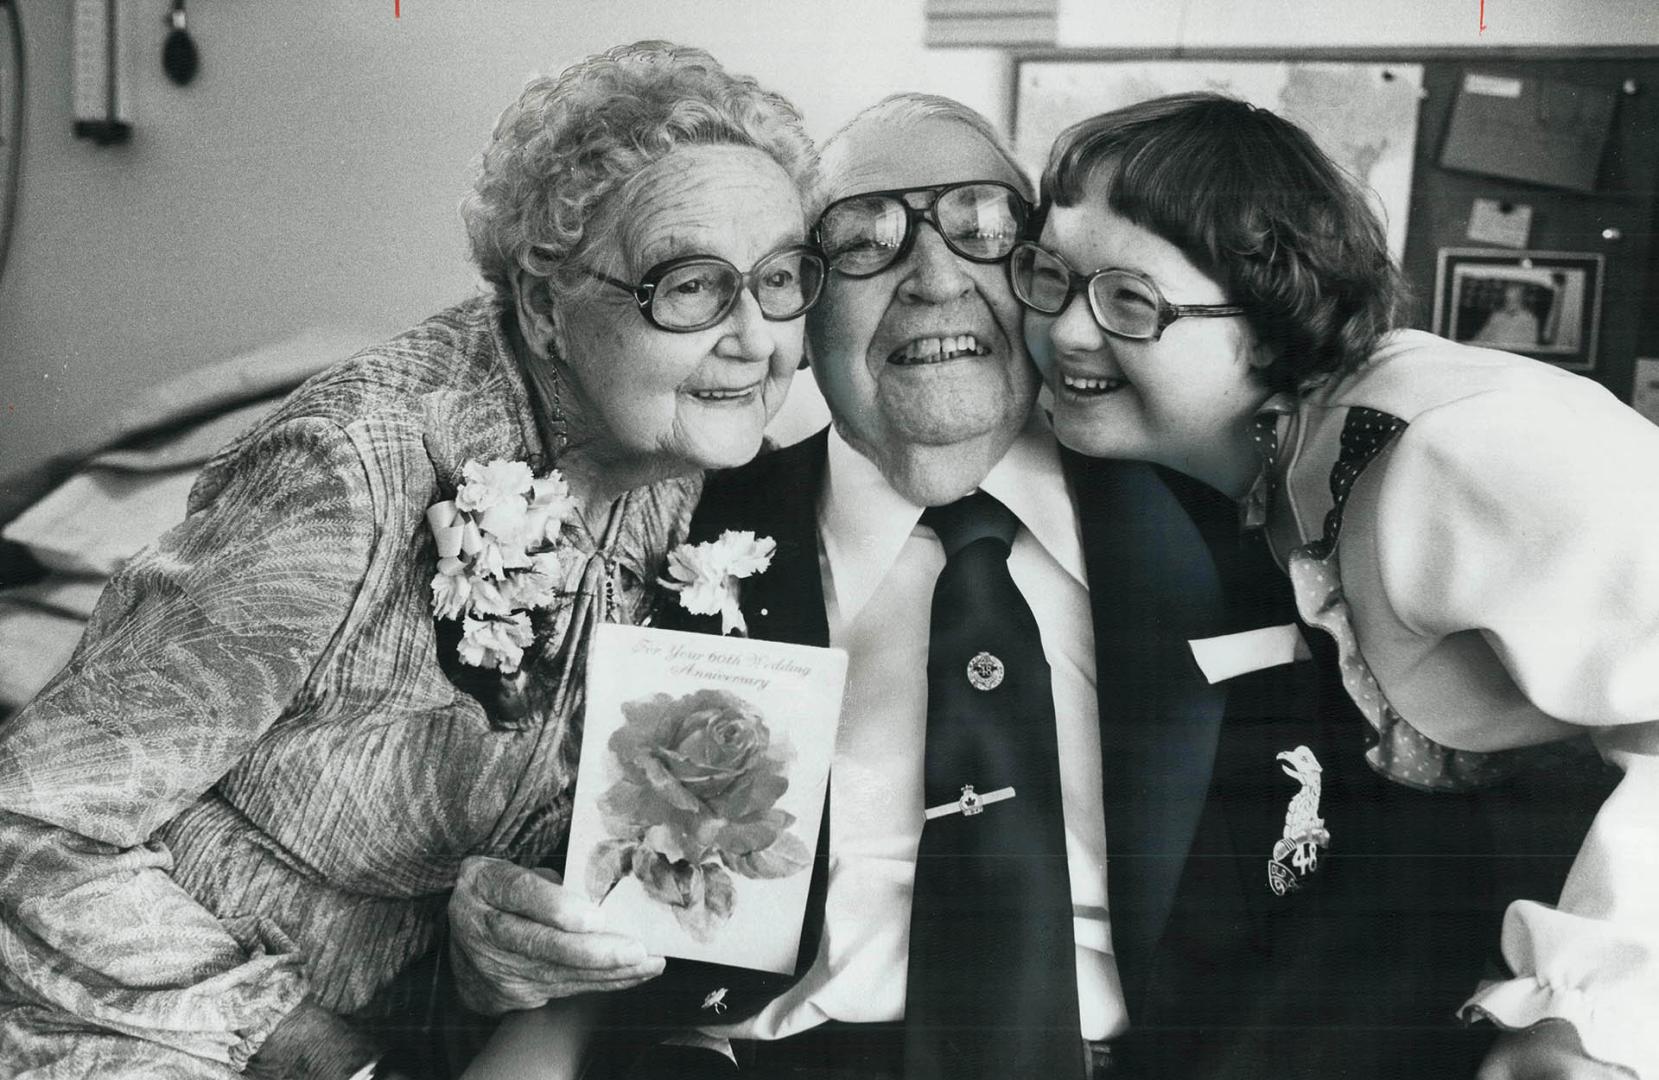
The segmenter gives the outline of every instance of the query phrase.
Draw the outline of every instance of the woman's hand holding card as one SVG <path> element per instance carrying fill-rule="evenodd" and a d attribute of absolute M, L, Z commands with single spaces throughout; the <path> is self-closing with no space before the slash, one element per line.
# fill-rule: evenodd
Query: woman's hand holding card
<path fill-rule="evenodd" d="M 545 869 L 529 870 L 499 859 L 472 856 L 465 861 L 449 905 L 451 936 L 450 951 L 462 1000 L 473 1010 L 491 1015 L 536 1008 L 551 1000 L 589 992 L 623 990 L 644 982 L 663 972 L 664 958 L 651 956 L 636 938 L 608 931 L 604 916 L 594 904 L 565 888 L 555 872 Z"/>

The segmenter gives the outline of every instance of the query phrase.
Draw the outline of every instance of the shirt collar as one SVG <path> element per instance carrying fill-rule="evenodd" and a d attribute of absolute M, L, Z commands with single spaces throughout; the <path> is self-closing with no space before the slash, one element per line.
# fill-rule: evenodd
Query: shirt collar
<path fill-rule="evenodd" d="M 843 624 L 851 622 L 877 590 L 915 530 L 923 510 L 895 491 L 882 475 L 877 465 L 851 447 L 833 427 L 829 435 L 827 477 L 819 508 L 819 521 L 832 595 Z M 1024 528 L 1066 573 L 1087 587 L 1076 511 L 1046 419 L 1036 413 L 979 486 L 1014 512 Z"/>
<path fill-rule="evenodd" d="M 1073 496 L 1064 474 L 1057 445 L 1045 416 L 1035 412 L 1024 430 L 981 484 L 981 489 L 994 496 L 1017 515 L 1025 529 L 1068 575 L 1087 587 L 1080 530 Z"/>

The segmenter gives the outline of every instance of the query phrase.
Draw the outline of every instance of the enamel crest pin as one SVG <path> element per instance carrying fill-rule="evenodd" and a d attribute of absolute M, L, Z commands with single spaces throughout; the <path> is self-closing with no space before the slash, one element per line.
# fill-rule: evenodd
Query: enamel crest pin
<path fill-rule="evenodd" d="M 975 689 L 981 691 L 995 690 L 1004 681 L 1005 667 L 1001 660 L 989 652 L 980 651 L 969 661 L 966 671 L 968 680 Z"/>
<path fill-rule="evenodd" d="M 1330 846 L 1330 836 L 1319 813 L 1322 768 L 1312 751 L 1304 745 L 1276 755 L 1283 772 L 1300 783 L 1300 789 L 1291 799 L 1287 808 L 1282 838 L 1275 843 L 1268 865 L 1268 884 L 1276 896 L 1283 896 L 1300 888 L 1303 879 L 1318 867 L 1320 849 Z"/>

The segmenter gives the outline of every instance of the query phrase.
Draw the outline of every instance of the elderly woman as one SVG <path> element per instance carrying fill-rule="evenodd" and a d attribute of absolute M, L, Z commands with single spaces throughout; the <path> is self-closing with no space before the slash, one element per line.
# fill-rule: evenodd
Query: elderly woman
<path fill-rule="evenodd" d="M 1250 721 L 1276 741 L 1251 766 L 1276 796 L 1270 830 L 1242 873 L 1278 935 L 1247 962 L 1294 1001 L 1297 1031 L 1274 1043 L 1271 1076 L 1385 1075 L 1470 1076 L 1489 1025 L 1458 1033 L 1453 1016 L 1490 1019 L 1504 1030 L 1480 1070 L 1482 1078 L 1659 1075 L 1659 681 L 1659 432 L 1593 382 L 1531 360 L 1394 327 L 1399 281 L 1366 200 L 1303 131 L 1267 111 L 1211 94 L 1155 100 L 1083 121 L 1060 136 L 1042 182 L 1046 221 L 1038 241 L 1015 249 L 1010 280 L 1028 310 L 1026 336 L 1052 390 L 1057 437 L 1089 456 L 1154 462 L 1212 532 L 1217 564 L 1233 566 L 1229 591 L 1278 596 L 1285 566 L 1295 601 L 1337 689 L 1312 722 L 1296 728 L 1275 711 Z M 1603 779 L 1573 754 L 1592 745 L 1622 776 L 1589 828 L 1558 897 L 1502 880 L 1504 871 L 1547 866 L 1545 825 L 1559 806 L 1531 804 L 1520 858 L 1501 859 L 1506 815 L 1480 811 L 1536 783 L 1593 806 Z M 1508 972 L 1478 988 L 1503 898 L 1519 896 L 1503 920 L 1502 949 Z M 1327 1018 L 1353 1003 L 1358 1018 L 1319 1056 Z M 1250 731 L 1224 725 L 1218 763 Z M 1277 766 L 1303 784 L 1287 811 Z M 1243 1017 L 1267 994 L 1219 1002 Z M 1186 1053 L 1176 1075 L 1208 1075 Z"/>
<path fill-rule="evenodd" d="M 613 50 L 531 83 L 500 119 L 464 211 L 475 259 L 491 289 L 318 376 L 210 465 L 193 492 L 188 520 L 134 559 L 110 585 L 71 664 L 0 733 L 0 1051 L 11 1075 L 82 1077 L 116 1065 L 124 1076 L 346 1076 L 380 1055 L 375 1025 L 404 999 L 414 963 L 432 950 L 464 858 L 478 854 L 534 865 L 565 835 L 580 727 L 582 656 L 595 623 L 647 618 L 667 551 L 681 539 L 705 469 L 749 460 L 802 358 L 801 314 L 817 299 L 823 263 L 803 242 L 816 156 L 791 105 L 698 50 L 648 42 Z"/>

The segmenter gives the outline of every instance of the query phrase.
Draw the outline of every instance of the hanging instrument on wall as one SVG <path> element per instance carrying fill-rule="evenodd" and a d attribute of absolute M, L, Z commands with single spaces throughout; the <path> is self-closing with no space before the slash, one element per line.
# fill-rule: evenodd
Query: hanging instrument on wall
<path fill-rule="evenodd" d="M 74 135 L 104 146 L 128 142 L 132 134 L 124 85 L 121 40 L 119 30 L 116 0 L 73 0 L 73 93 Z"/>

